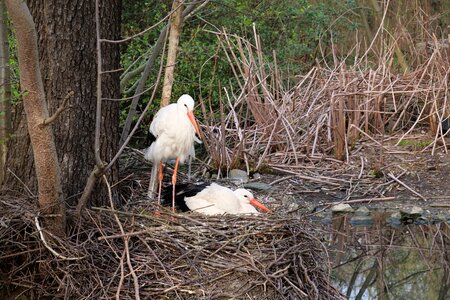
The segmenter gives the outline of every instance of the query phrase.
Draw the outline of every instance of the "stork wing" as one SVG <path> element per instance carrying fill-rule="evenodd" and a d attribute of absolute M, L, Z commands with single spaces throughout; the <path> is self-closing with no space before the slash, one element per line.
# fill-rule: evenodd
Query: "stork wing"
<path fill-rule="evenodd" d="M 156 137 L 160 136 L 163 132 L 169 129 L 170 131 L 170 125 L 174 124 L 173 120 L 176 116 L 177 111 L 177 107 L 175 103 L 174 103 L 160 109 L 156 114 L 150 126 L 150 132 Z"/>
<path fill-rule="evenodd" d="M 199 193 L 195 196 L 191 197 L 185 199 L 188 207 L 192 210 L 196 210 L 203 213 L 208 214 L 209 211 L 216 212 L 213 214 L 218 214 L 227 213 L 234 214 L 239 212 L 240 206 L 239 201 L 235 195 L 232 190 L 214 183 L 211 184 L 211 185 L 204 189 Z M 203 207 L 205 209 L 198 210 Z"/>

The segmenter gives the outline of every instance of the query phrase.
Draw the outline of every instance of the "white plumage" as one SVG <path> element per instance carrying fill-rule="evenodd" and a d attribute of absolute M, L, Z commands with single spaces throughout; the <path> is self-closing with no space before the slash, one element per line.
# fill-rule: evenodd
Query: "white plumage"
<path fill-rule="evenodd" d="M 213 183 L 193 196 L 184 198 L 186 205 L 190 210 L 209 215 L 232 214 L 259 214 L 255 207 L 255 206 L 267 212 L 271 211 L 262 204 L 258 202 L 250 191 L 241 188 L 234 191 L 226 187 Z"/>
<path fill-rule="evenodd" d="M 150 132 L 156 139 L 146 151 L 145 158 L 153 162 L 164 162 L 170 159 L 179 159 L 180 163 L 184 163 L 188 155 L 191 154 L 193 148 L 195 133 L 199 131 L 198 126 L 193 115 L 194 101 L 191 96 L 185 94 L 178 99 L 177 103 L 173 103 L 160 109 L 155 116 L 150 126 Z"/>
<path fill-rule="evenodd" d="M 199 134 L 199 129 L 193 113 L 194 105 L 194 99 L 190 96 L 186 94 L 180 97 L 177 102 L 164 107 L 159 110 L 155 116 L 150 126 L 150 132 L 153 136 L 155 140 L 145 151 L 145 158 L 153 162 L 152 172 L 149 189 L 149 196 L 152 196 L 156 189 L 156 180 L 159 167 L 159 185 L 158 200 L 160 200 L 160 196 L 162 180 L 162 163 L 175 158 L 175 167 L 172 182 L 175 187 L 178 163 L 184 163 L 188 156 L 193 155 L 195 133 Z M 176 194 L 174 189 L 173 194 Z"/>

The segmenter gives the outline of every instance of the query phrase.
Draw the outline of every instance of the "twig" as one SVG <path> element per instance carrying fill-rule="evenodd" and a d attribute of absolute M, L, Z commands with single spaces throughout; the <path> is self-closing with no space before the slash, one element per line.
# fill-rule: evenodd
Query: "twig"
<path fill-rule="evenodd" d="M 96 49 L 96 61 L 97 65 L 96 88 L 96 104 L 95 125 L 94 134 L 95 132 L 94 144 L 94 148 L 95 160 L 97 168 L 101 170 L 103 165 L 103 162 L 100 155 L 100 134 L 102 119 L 102 62 L 103 64 L 102 57 L 101 45 L 100 26 L 99 5 L 99 0 L 95 0 L 95 17 Z"/>
<path fill-rule="evenodd" d="M 95 166 L 88 178 L 82 194 L 78 202 L 76 209 L 75 215 L 78 219 L 81 215 L 81 212 L 85 207 L 90 196 L 93 190 L 98 179 L 102 174 L 104 170 L 101 170 Z"/>
<path fill-rule="evenodd" d="M 40 238 L 46 248 L 55 256 L 63 260 L 73 261 L 74 260 L 80 260 L 84 258 L 84 256 L 82 257 L 67 257 L 62 255 L 57 252 L 51 247 L 48 244 L 44 236 L 43 231 L 39 223 L 38 217 L 37 216 L 33 219 L 35 219 L 35 224 L 40 236 Z"/>
<path fill-rule="evenodd" d="M 29 194 L 31 196 L 34 198 L 36 198 L 36 196 L 22 180 L 9 168 L 7 170 L 23 185 L 25 189 Z"/>
<path fill-rule="evenodd" d="M 126 249 L 124 249 L 121 256 L 119 266 L 120 264 L 120 279 L 117 287 L 116 296 L 116 300 L 120 300 L 120 293 L 123 285 L 124 277 L 125 279 L 124 270 L 124 261 L 126 254 Z"/>
<path fill-rule="evenodd" d="M 442 203 L 436 203 L 428 205 L 432 207 L 437 207 L 450 208 L 450 204 Z"/>
<path fill-rule="evenodd" d="M 42 125 L 46 125 L 50 124 L 56 120 L 62 112 L 63 112 L 68 108 L 71 106 L 67 106 L 67 105 L 69 98 L 73 96 L 74 94 L 74 92 L 72 91 L 68 93 L 63 100 L 63 101 L 61 105 L 55 112 L 52 116 L 46 119 L 42 122 Z"/>
<path fill-rule="evenodd" d="M 28 250 L 19 252 L 6 255 L 0 256 L 0 260 L 4 260 L 3 259 L 12 257 L 19 256 L 21 255 L 35 252 L 40 251 L 40 249 L 30 249 Z"/>
<path fill-rule="evenodd" d="M 296 175 L 288 175 L 290 176 L 286 176 L 275 180 L 268 184 L 270 185 L 271 185 L 271 186 L 281 182 L 287 180 L 297 177 Z"/>
<path fill-rule="evenodd" d="M 124 244 L 125 248 L 124 251 L 126 254 L 127 264 L 133 279 L 135 291 L 135 298 L 136 300 L 140 300 L 139 287 L 139 282 L 132 264 L 131 261 L 128 242 L 129 238 L 125 236 L 123 240 L 124 240 Z M 114 206 L 112 196 L 111 187 L 105 175 L 103 175 L 103 180 L 107 186 L 111 209 L 114 210 Z M 119 227 L 122 234 L 125 234 L 123 227 L 117 215 L 118 214 L 114 214 L 115 219 Z"/>

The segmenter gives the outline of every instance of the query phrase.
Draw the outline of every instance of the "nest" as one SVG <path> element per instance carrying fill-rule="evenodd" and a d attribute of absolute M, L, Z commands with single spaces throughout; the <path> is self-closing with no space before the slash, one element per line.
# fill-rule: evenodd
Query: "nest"
<path fill-rule="evenodd" d="M 271 215 L 238 217 L 234 216 L 211 217 L 189 214 L 174 214 L 163 209 L 155 216 L 155 207 L 149 206 L 126 211 L 119 211 L 108 208 L 94 208 L 86 211 L 82 220 L 72 227 L 70 236 L 64 241 L 52 236 L 40 226 L 37 209 L 30 199 L 1 197 L 0 201 L 1 217 L 0 236 L 2 240 L 0 247 L 0 283 L 4 288 L 0 292 L 16 295 L 26 293 L 38 298 L 46 296 L 75 299 L 83 298 L 150 299 L 336 299 L 343 298 L 329 282 L 329 267 L 325 249 L 318 238 L 318 232 L 305 221 Z"/>

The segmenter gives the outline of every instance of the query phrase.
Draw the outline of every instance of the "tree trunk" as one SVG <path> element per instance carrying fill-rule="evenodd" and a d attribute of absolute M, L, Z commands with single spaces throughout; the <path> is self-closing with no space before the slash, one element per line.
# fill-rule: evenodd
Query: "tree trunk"
<path fill-rule="evenodd" d="M 161 107 L 168 105 L 170 102 L 171 95 L 174 78 L 174 72 L 177 56 L 178 47 L 182 24 L 182 6 L 183 0 L 174 0 L 172 8 L 173 13 L 170 18 L 170 23 L 169 40 L 166 66 L 164 79 L 161 102 Z"/>
<path fill-rule="evenodd" d="M 11 120 L 10 112 L 11 114 L 11 105 L 10 101 L 11 97 L 10 76 L 8 38 L 8 34 L 6 24 L 6 9 L 4 1 L 0 0 L 0 185 L 2 184 L 5 170 L 4 168 L 6 159 L 6 142 L 10 134 Z"/>
<path fill-rule="evenodd" d="M 73 90 L 74 96 L 69 99 L 70 109 L 63 112 L 53 125 L 56 141 L 56 147 L 61 168 L 63 191 L 66 203 L 74 207 L 95 164 L 94 146 L 96 99 L 96 45 L 95 22 L 95 1 L 82 0 L 76 1 L 54 0 L 30 2 L 30 9 L 35 20 L 38 33 L 39 56 L 44 78 L 44 85 L 51 114 L 56 111 L 67 94 Z M 23 186 L 18 182 L 17 177 L 33 192 L 36 188 L 36 177 L 33 171 L 33 161 L 30 155 L 30 145 L 25 126 L 22 108 L 18 107 L 14 117 L 14 138 L 10 144 L 10 149 L 16 149 L 8 153 L 7 165 L 16 175 L 9 174 L 5 179 L 9 186 Z M 101 156 L 106 162 L 112 158 L 118 148 L 118 126 L 119 112 L 118 102 L 104 100 L 102 106 Z M 102 38 L 111 39 L 118 39 L 120 35 L 120 22 L 121 0 L 102 0 L 100 6 Z M 118 69 L 120 56 L 118 44 L 104 44 L 102 48 L 103 60 L 102 66 L 105 71 Z M 102 75 L 103 98 L 120 98 L 119 83 L 119 72 L 113 72 Z M 91 197 L 91 205 L 103 205 L 109 202 L 105 188 L 97 188 Z M 114 183 L 118 178 L 118 166 L 111 169 L 109 180 Z"/>
<path fill-rule="evenodd" d="M 35 170 L 37 179 L 39 206 L 44 215 L 46 227 L 58 236 L 64 236 L 65 228 L 65 207 L 63 202 L 61 184 L 61 175 L 55 147 L 55 143 L 51 124 L 43 125 L 44 120 L 48 118 L 48 112 L 39 64 L 37 44 L 37 35 L 33 20 L 26 4 L 19 0 L 7 0 L 5 3 L 14 25 L 17 42 L 21 89 L 23 93 L 23 105 L 27 120 L 28 130 L 32 145 L 35 164 Z"/>

